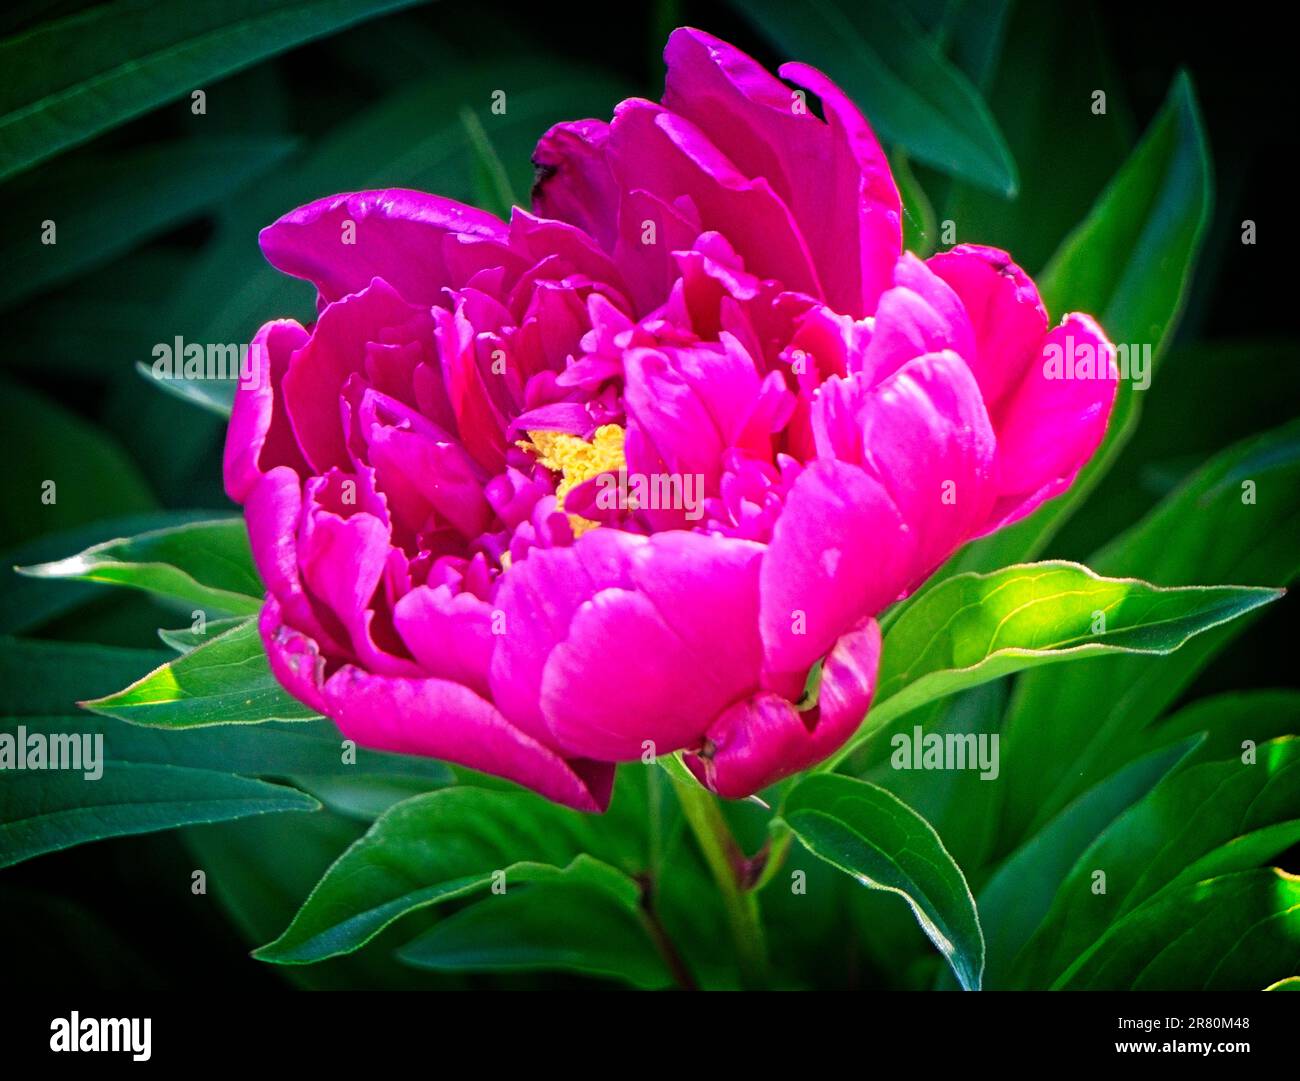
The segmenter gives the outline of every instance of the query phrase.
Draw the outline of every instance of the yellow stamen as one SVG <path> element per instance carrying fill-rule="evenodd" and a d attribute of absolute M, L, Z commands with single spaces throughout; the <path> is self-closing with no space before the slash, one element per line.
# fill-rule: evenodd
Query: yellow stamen
<path fill-rule="evenodd" d="M 596 429 L 590 442 L 568 433 L 548 431 L 527 431 L 528 441 L 520 441 L 518 446 L 536 453 L 540 464 L 561 475 L 556 491 L 558 509 L 563 510 L 565 497 L 569 491 L 605 472 L 623 472 L 626 468 L 624 449 L 625 431 L 620 425 L 608 424 Z M 574 514 L 568 514 L 575 536 L 579 536 L 601 524 Z"/>

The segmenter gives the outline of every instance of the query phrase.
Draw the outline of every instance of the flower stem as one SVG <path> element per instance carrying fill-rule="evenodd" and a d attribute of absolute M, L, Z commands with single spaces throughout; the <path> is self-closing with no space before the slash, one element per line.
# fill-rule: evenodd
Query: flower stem
<path fill-rule="evenodd" d="M 720 892 L 737 954 L 743 984 L 751 989 L 766 986 L 768 973 L 765 938 L 756 897 L 742 882 L 746 861 L 726 822 L 717 799 L 703 787 L 676 781 L 675 789 L 685 817 L 693 832 Z"/>

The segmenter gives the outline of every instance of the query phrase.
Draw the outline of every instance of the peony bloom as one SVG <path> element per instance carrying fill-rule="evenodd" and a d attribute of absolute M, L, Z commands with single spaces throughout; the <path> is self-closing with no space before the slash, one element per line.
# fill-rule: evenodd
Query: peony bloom
<path fill-rule="evenodd" d="M 1052 379 L 1046 354 L 1110 356 L 1101 329 L 1085 314 L 1051 325 L 1033 284 L 1003 251 L 964 244 L 925 261 L 901 252 L 900 200 L 882 151 L 860 113 L 822 73 L 792 62 L 779 75 L 816 97 L 821 112 L 743 53 L 700 31 L 681 29 L 669 38 L 664 102 L 625 100 L 612 118 L 557 124 L 538 143 L 532 213 L 516 208 L 509 223 L 440 197 L 396 189 L 334 196 L 292 211 L 260 235 L 272 265 L 317 286 L 320 316 L 309 329 L 289 320 L 264 325 L 253 342 L 259 379 L 236 397 L 224 458 L 226 491 L 244 507 L 256 561 L 269 591 L 259 626 L 277 679 L 362 745 L 446 759 L 517 781 L 560 803 L 591 811 L 607 806 L 615 763 L 680 750 L 699 779 L 722 796 L 741 797 L 826 757 L 856 730 L 871 703 L 881 644 L 876 614 L 911 592 L 961 544 L 1020 518 L 1067 487 L 1104 436 L 1116 378 Z M 819 694 L 804 702 L 810 672 L 820 664 Z"/>

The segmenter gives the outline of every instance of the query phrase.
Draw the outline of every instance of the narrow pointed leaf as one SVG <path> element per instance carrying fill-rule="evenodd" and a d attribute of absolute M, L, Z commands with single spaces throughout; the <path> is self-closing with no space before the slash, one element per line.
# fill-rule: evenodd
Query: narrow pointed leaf
<path fill-rule="evenodd" d="M 95 545 L 78 554 L 57 561 L 20 568 L 21 573 L 34 577 L 58 578 L 124 585 L 206 608 L 246 615 L 260 611 L 264 590 L 253 564 L 243 519 L 233 517 L 204 522 L 190 523 Z"/>
<path fill-rule="evenodd" d="M 967 573 L 940 582 L 890 624 L 885 637 L 875 698 L 864 727 L 831 761 L 840 761 L 873 732 L 897 717 L 942 696 L 1024 669 L 1111 652 L 1162 655 L 1177 649 L 1194 636 L 1280 597 L 1280 591 L 1249 587 L 1186 587 L 1168 590 L 1133 579 L 1103 578 L 1080 564 L 1057 561 L 1013 566 L 989 574 Z"/>
<path fill-rule="evenodd" d="M 290 696 L 273 677 L 255 622 L 248 621 L 167 663 L 117 693 L 82 703 L 94 712 L 140 724 L 171 728 L 186 728 L 212 724 L 255 723 L 272 720 L 305 720 L 319 715 Z"/>
<path fill-rule="evenodd" d="M 812 775 L 799 782 L 789 793 L 781 817 L 808 850 L 871 889 L 894 892 L 908 904 L 921 927 L 952 968 L 963 988 L 980 989 L 984 964 L 984 941 L 974 900 L 964 876 L 931 826 L 912 809 L 883 788 L 843 776 Z"/>

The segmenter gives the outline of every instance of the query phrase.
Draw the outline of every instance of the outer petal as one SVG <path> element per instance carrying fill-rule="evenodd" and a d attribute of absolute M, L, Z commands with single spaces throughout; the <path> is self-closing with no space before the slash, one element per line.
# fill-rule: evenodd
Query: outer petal
<path fill-rule="evenodd" d="M 286 414 L 280 388 L 292 354 L 307 342 L 309 335 L 295 320 L 269 322 L 261 328 L 251 344 L 252 380 L 237 387 L 223 453 L 223 471 L 226 492 L 234 502 L 244 504 L 262 474 L 278 466 L 288 466 L 302 473 L 306 473 L 306 464 L 296 442 Z"/>
<path fill-rule="evenodd" d="M 324 678 L 325 660 L 315 639 L 303 633 L 284 621 L 284 614 L 278 601 L 273 597 L 268 597 L 259 616 L 259 632 L 265 647 L 270 667 L 278 682 L 296 698 L 314 709 L 324 712 L 326 708 L 321 689 Z"/>
<path fill-rule="evenodd" d="M 1034 283 L 1011 259 L 1004 250 L 975 245 L 959 245 L 948 251 L 936 254 L 927 261 L 927 267 L 953 289 L 969 315 L 974 335 L 974 349 L 958 350 L 967 359 L 980 387 L 996 428 L 1001 424 L 1004 399 L 1017 387 L 1036 358 L 1048 328 L 1048 318 Z"/>
<path fill-rule="evenodd" d="M 824 663 L 818 705 L 801 713 L 785 698 L 765 691 L 727 710 L 708 731 L 704 750 L 686 756 L 686 763 L 703 784 L 726 798 L 743 798 L 770 784 L 818 762 L 838 748 L 857 730 L 867 712 L 874 689 L 881 642 L 879 627 L 872 618 L 839 639 Z"/>
<path fill-rule="evenodd" d="M 349 665 L 332 675 L 322 688 L 326 712 L 334 719 L 343 735 L 374 749 L 439 758 L 515 781 L 554 801 L 584 811 L 602 811 L 607 807 L 613 779 L 613 767 L 607 764 L 569 761 L 509 723 L 490 703 L 462 684 L 440 679 L 412 679 L 376 676 Z"/>
<path fill-rule="evenodd" d="M 783 281 L 788 287 L 820 297 L 822 292 L 815 265 L 789 210 L 765 179 L 745 177 L 690 121 L 649 102 L 631 98 L 618 106 L 610 129 L 609 158 L 614 175 L 623 191 L 643 190 L 668 204 L 685 195 L 698 211 L 702 228 L 724 234 L 753 274 Z"/>
<path fill-rule="evenodd" d="M 631 567 L 630 588 L 603 589 L 576 610 L 565 636 L 546 660 L 542 686 L 542 707 L 557 744 L 568 752 L 604 759 L 631 760 L 643 754 L 645 740 L 660 754 L 696 743 L 708 724 L 728 705 L 757 688 L 762 648 L 758 634 L 758 575 L 763 546 L 751 542 L 680 532 L 658 534 L 637 550 Z"/>
<path fill-rule="evenodd" d="M 710 34 L 686 28 L 673 31 L 664 54 L 668 69 L 664 97 L 665 106 L 696 124 L 745 176 L 766 178 L 794 215 L 814 257 L 830 305 L 842 312 L 858 316 L 871 312 L 901 250 L 901 204 L 884 155 L 858 110 L 818 72 L 797 64 L 781 70 L 820 96 L 828 118 L 823 122 L 786 86 L 750 57 Z"/>
<path fill-rule="evenodd" d="M 572 617 L 580 606 L 605 588 L 631 586 L 630 565 L 634 550 L 647 542 L 643 538 L 613 530 L 595 529 L 567 548 L 533 549 L 524 560 L 515 563 L 502 579 L 495 601 L 504 625 L 490 664 L 489 677 L 493 700 L 510 721 L 539 739 L 549 739 L 549 730 L 540 705 L 544 668 L 553 648 L 567 636 Z"/>
<path fill-rule="evenodd" d="M 1087 315 L 1071 314 L 1047 335 L 1040 355 L 1007 401 L 998 438 L 997 484 L 998 496 L 986 532 L 1024 517 L 1046 500 L 1064 491 L 1103 441 L 1117 390 L 1118 375 L 1113 365 L 1113 348 L 1097 324 Z M 1077 366 L 1090 357 L 1096 366 L 1093 377 L 1053 378 L 1049 373 L 1049 357 L 1073 357 Z"/>
<path fill-rule="evenodd" d="M 411 303 L 438 304 L 444 287 L 458 284 L 447 262 L 444 242 L 452 233 L 506 244 L 506 226 L 490 214 L 446 198 L 403 189 L 388 189 L 330 196 L 296 209 L 261 231 L 259 240 L 264 254 L 270 263 L 282 272 L 314 282 L 324 303 L 364 289 L 375 276 L 386 280 Z M 355 226 L 349 243 L 345 231 Z"/>
<path fill-rule="evenodd" d="M 617 231 L 619 192 L 606 156 L 609 126 L 604 121 L 590 119 L 556 124 L 543 135 L 531 159 L 537 171 L 532 193 L 533 207 L 540 216 L 574 224 L 596 239 L 607 252 L 613 252 Z"/>
<path fill-rule="evenodd" d="M 309 636 L 325 650 L 338 654 L 346 649 L 346 631 L 336 623 L 332 634 L 327 631 L 315 606 L 303 587 L 299 573 L 297 539 L 303 504 L 301 480 L 290 467 L 282 466 L 270 471 L 260 480 L 250 495 L 245 508 L 246 521 L 255 565 L 271 596 L 276 600 L 278 617 Z"/>
<path fill-rule="evenodd" d="M 914 579 L 917 565 L 917 539 L 910 533 L 884 486 L 861 468 L 837 461 L 817 461 L 801 472 L 791 489 L 761 567 L 761 626 L 766 668 L 764 686 L 791 700 L 799 698 L 810 666 L 825 655 L 841 635 L 898 598 Z"/>
<path fill-rule="evenodd" d="M 996 441 L 974 379 L 962 358 L 949 350 L 913 359 L 878 386 L 869 389 L 862 375 L 830 379 L 819 389 L 813 410 L 814 431 L 820 455 L 858 462 L 882 484 L 915 540 L 917 553 L 916 576 L 927 575 L 982 527 L 995 500 L 994 473 Z"/>

